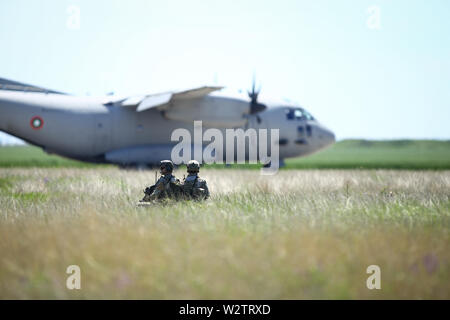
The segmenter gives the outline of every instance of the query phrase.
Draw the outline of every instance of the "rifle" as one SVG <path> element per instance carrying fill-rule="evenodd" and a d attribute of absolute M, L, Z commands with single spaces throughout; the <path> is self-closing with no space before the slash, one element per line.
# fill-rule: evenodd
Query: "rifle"
<path fill-rule="evenodd" d="M 145 201 L 147 195 L 150 196 L 154 191 L 155 190 L 158 177 L 157 171 L 155 171 L 155 181 L 154 185 L 151 186 L 146 188 L 144 191 L 145 195 L 143 201 Z"/>

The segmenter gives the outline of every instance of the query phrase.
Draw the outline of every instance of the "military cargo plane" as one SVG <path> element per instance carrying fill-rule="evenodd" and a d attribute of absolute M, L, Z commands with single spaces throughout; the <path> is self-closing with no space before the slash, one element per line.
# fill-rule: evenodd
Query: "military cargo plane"
<path fill-rule="evenodd" d="M 33 145 L 41 147 L 44 151 L 79 160 L 98 163 L 112 163 L 121 166 L 151 166 L 158 163 L 162 159 L 170 159 L 172 149 L 177 142 L 171 141 L 171 133 L 178 128 L 185 128 L 192 133 L 194 120 L 202 120 L 203 127 L 223 130 L 230 128 L 279 129 L 279 150 L 280 164 L 286 158 L 308 155 L 335 143 L 335 134 L 316 120 L 309 112 L 300 106 L 282 101 L 269 100 L 265 101 L 258 100 L 259 90 L 255 90 L 254 81 L 251 91 L 230 93 L 218 86 L 205 86 L 191 89 L 124 97 L 109 96 L 96 98 L 75 96 L 36 86 L 0 78 L 0 130 L 17 137 Z"/>

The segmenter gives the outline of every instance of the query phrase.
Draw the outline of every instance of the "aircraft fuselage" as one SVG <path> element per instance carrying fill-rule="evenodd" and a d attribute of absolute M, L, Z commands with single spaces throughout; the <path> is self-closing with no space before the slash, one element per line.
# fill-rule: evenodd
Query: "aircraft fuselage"
<path fill-rule="evenodd" d="M 133 109 L 114 104 L 104 104 L 102 98 L 82 97 L 49 93 L 0 90 L 0 130 L 20 138 L 32 144 L 42 147 L 45 151 L 85 161 L 106 162 L 121 164 L 148 164 L 155 163 L 164 158 L 170 158 L 170 151 L 177 142 L 171 141 L 171 133 L 178 128 L 185 128 L 193 134 L 193 124 L 183 121 L 167 119 L 164 112 L 154 109 L 138 112 Z M 299 110 L 294 106 L 273 106 L 253 115 L 244 115 L 243 125 L 237 126 L 245 130 L 249 128 L 262 129 L 279 129 L 280 141 L 280 159 L 284 158 L 307 155 L 323 148 L 334 142 L 334 134 L 315 120 L 299 117 L 289 117 L 289 110 Z M 221 95 L 207 95 L 188 102 L 200 106 L 214 105 L 214 108 L 234 108 L 241 103 L 248 105 L 247 101 Z M 204 129 L 214 127 L 206 123 Z M 202 120 L 201 111 L 197 120 Z M 224 132 L 226 127 L 217 128 Z"/>

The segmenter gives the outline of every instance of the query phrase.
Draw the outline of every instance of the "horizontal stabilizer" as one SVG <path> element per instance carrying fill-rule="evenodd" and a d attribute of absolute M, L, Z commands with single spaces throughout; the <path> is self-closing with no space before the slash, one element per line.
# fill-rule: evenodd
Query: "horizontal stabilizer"
<path fill-rule="evenodd" d="M 19 82 L 6 79 L 2 78 L 0 78 L 0 90 L 20 91 L 29 92 L 54 93 L 52 94 L 66 94 L 64 93 L 32 85 Z"/>

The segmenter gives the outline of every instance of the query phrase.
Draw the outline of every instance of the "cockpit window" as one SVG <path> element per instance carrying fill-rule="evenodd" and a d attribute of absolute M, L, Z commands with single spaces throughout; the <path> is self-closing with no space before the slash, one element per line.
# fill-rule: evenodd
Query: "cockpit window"
<path fill-rule="evenodd" d="M 286 109 L 286 114 L 287 120 L 294 120 L 295 118 L 294 114 L 294 110 L 292 109 Z"/>
<path fill-rule="evenodd" d="M 314 117 L 309 113 L 303 109 L 299 108 L 286 108 L 286 114 L 287 120 L 314 120 Z"/>
<path fill-rule="evenodd" d="M 298 119 L 302 118 L 303 116 L 303 114 L 301 110 L 299 109 L 295 109 L 294 114 L 295 118 Z"/>
<path fill-rule="evenodd" d="M 313 116 L 305 110 L 303 110 L 303 112 L 307 120 L 315 120 Z"/>

